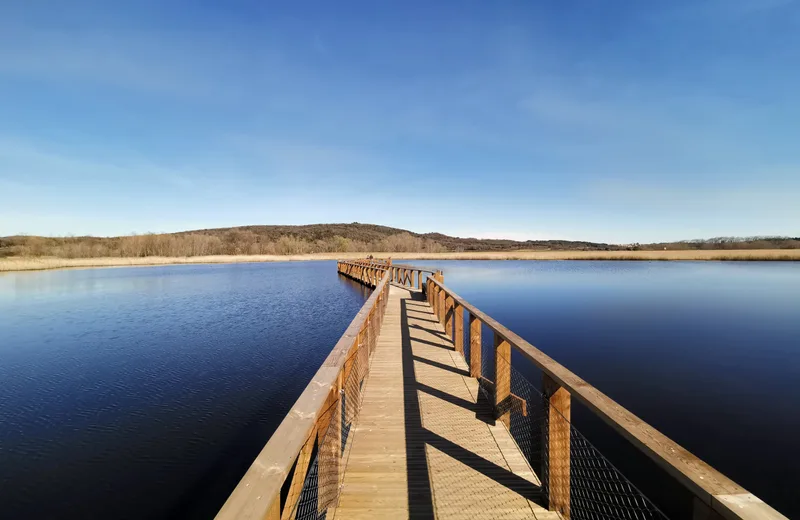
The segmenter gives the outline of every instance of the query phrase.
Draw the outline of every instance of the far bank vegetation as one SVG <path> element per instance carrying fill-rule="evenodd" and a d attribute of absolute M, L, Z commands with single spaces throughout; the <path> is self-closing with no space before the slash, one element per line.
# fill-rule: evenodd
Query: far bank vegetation
<path fill-rule="evenodd" d="M 608 252 L 655 251 L 768 250 L 800 249 L 800 238 L 776 237 L 722 238 L 666 243 L 617 245 L 582 241 L 553 240 L 517 241 L 502 239 L 483 239 L 454 237 L 438 233 L 416 233 L 402 229 L 368 224 L 350 223 L 346 224 L 320 224 L 297 226 L 250 226 L 201 230 L 164 234 L 147 234 L 113 237 L 49 237 L 20 235 L 0 238 L 0 257 L 50 257 L 72 259 L 101 258 L 192 257 L 258 255 L 296 255 L 350 253 L 416 253 L 425 254 L 448 253 L 511 253 L 519 251 L 538 252 L 554 251 L 604 254 Z"/>
<path fill-rule="evenodd" d="M 359 252 L 403 252 L 436 253 L 447 251 L 437 242 L 403 233 L 367 242 L 336 236 L 311 241 L 290 235 L 284 235 L 272 241 L 252 232 L 244 231 L 232 231 L 222 236 L 195 233 L 179 234 L 148 234 L 106 238 L 90 237 L 68 237 L 62 238 L 38 237 L 18 237 L 0 240 L 0 256 L 50 257 L 69 258 L 128 257 L 182 257 L 228 255 L 296 255 L 318 253 Z M 2 240 L 15 244 L 3 244 Z"/>

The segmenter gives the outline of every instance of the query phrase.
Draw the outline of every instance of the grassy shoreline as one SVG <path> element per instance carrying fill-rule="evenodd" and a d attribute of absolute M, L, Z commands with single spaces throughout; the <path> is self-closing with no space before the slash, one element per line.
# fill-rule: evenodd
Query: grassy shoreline
<path fill-rule="evenodd" d="M 521 251 L 487 252 L 411 253 L 373 253 L 374 257 L 383 258 L 390 257 L 397 261 L 405 259 L 432 260 L 616 260 L 639 261 L 668 260 L 677 261 L 683 260 L 726 261 L 800 261 L 800 249 L 770 249 L 766 250 L 688 250 L 660 251 Z M 18 257 L 0 258 L 0 272 L 79 268 L 146 266 L 192 264 L 211 264 L 350 259 L 364 258 L 368 253 L 326 253 L 295 255 L 226 255 L 183 257 L 111 257 L 70 259 L 49 257 Z"/>

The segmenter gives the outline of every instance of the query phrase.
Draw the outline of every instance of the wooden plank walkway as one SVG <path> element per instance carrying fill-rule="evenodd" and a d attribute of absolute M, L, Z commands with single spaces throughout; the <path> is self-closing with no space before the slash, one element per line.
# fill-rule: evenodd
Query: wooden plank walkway
<path fill-rule="evenodd" d="M 560 517 L 535 503 L 539 490 L 539 481 L 503 424 L 491 420 L 491 405 L 479 396 L 478 381 L 470 377 L 463 357 L 456 350 L 419 292 L 392 285 L 382 327 L 365 386 L 360 416 L 349 438 L 339 503 L 335 510 L 329 510 L 329 517 L 343 520 L 363 518 L 493 518 L 554 520 Z"/>

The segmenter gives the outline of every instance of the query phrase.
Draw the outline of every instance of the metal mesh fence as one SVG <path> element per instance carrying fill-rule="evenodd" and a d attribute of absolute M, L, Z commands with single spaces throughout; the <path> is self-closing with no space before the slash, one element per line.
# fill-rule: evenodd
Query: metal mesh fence
<path fill-rule="evenodd" d="M 501 357 L 495 367 L 496 352 L 493 345 L 494 331 L 482 324 L 481 331 L 481 377 L 479 386 L 484 402 L 494 403 L 496 370 L 510 371 L 510 389 L 511 399 L 504 419 L 512 437 L 530 465 L 540 477 L 542 484 L 539 500 L 542 504 L 573 520 L 626 519 L 663 519 L 668 518 L 595 448 L 571 423 L 569 411 L 562 411 L 551 405 L 549 397 L 526 377 L 514 364 L 527 361 L 520 358 L 513 362 Z M 471 371 L 469 314 L 465 312 L 463 332 L 464 360 Z"/>
<path fill-rule="evenodd" d="M 301 520 L 326 518 L 330 509 L 337 505 L 344 470 L 352 443 L 352 433 L 357 421 L 361 405 L 365 380 L 369 370 L 370 351 L 374 348 L 379 330 L 380 312 L 364 330 L 356 347 L 345 362 L 342 374 L 343 381 L 342 388 L 337 397 L 322 414 L 318 424 L 324 424 L 329 420 L 324 432 L 319 431 L 315 455 L 309 465 L 305 480 L 294 510 L 289 517 Z"/>
<path fill-rule="evenodd" d="M 560 410 L 553 404 L 547 388 L 540 391 L 507 359 L 498 356 L 498 370 L 511 370 L 510 394 L 511 406 L 502 408 L 509 411 L 497 420 L 507 421 L 510 433 L 533 469 L 538 467 L 542 485 L 542 504 L 573 520 L 628 519 L 667 519 L 665 515 L 622 474 L 576 429 L 569 419 L 569 410 Z M 493 383 L 486 382 L 480 386 L 486 398 L 494 402 Z"/>
<path fill-rule="evenodd" d="M 322 519 L 326 518 L 327 509 L 320 514 L 318 506 L 319 486 L 319 457 L 315 457 L 310 466 L 295 510 L 290 518 L 305 519 Z"/>

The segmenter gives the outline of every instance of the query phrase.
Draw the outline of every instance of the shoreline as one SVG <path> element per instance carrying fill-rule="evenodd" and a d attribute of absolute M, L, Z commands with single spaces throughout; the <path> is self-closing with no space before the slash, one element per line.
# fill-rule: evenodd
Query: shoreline
<path fill-rule="evenodd" d="M 37 271 L 41 270 L 112 267 L 156 266 L 163 265 L 253 263 L 297 261 L 342 260 L 359 259 L 371 254 L 377 258 L 390 257 L 395 260 L 585 260 L 646 261 L 800 261 L 800 249 L 771 249 L 767 250 L 679 250 L 657 251 L 515 251 L 481 252 L 415 253 L 322 253 L 295 255 L 225 255 L 186 257 L 108 257 L 92 258 L 16 257 L 0 258 L 0 272 Z"/>

